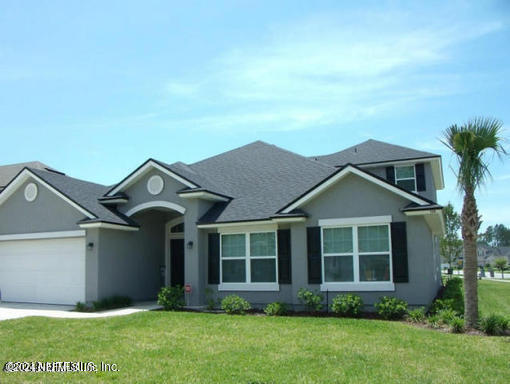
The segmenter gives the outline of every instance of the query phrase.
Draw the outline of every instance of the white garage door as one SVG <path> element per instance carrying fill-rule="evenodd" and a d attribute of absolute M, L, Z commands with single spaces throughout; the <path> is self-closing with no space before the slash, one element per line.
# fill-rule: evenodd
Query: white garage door
<path fill-rule="evenodd" d="M 82 236 L 78 238 L 67 238 L 28 240 L 0 241 L 0 293 L 2 301 L 59 304 L 74 304 L 78 301 L 84 301 L 85 297 L 85 240 Z"/>

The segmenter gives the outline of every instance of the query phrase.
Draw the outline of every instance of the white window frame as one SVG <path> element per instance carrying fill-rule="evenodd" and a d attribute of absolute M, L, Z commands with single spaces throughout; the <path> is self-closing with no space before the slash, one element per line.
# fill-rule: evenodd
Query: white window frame
<path fill-rule="evenodd" d="M 278 253 L 277 230 L 255 230 L 257 231 L 237 232 L 230 232 L 220 233 L 220 283 L 218 286 L 218 291 L 279 291 L 278 272 Z M 223 282 L 223 263 L 222 246 L 223 236 L 227 236 L 230 235 L 245 235 L 245 257 L 229 257 L 224 260 L 245 260 L 245 268 L 246 282 L 226 283 Z M 251 282 L 251 259 L 255 260 L 260 259 L 275 259 L 275 272 L 276 282 Z M 275 256 L 251 256 L 250 242 L 251 234 L 256 234 L 259 233 L 274 233 L 275 245 Z"/>
<path fill-rule="evenodd" d="M 362 218 L 320 220 L 319 224 L 321 227 L 321 263 L 322 283 L 320 287 L 320 291 L 395 291 L 395 286 L 393 280 L 391 232 L 391 216 L 383 216 L 379 217 L 365 218 L 365 222 Z M 360 280 L 359 265 L 359 257 L 366 255 L 379 255 L 388 253 L 389 259 L 389 281 L 385 281 L 369 282 Z M 385 224 L 388 228 L 389 252 L 359 252 L 358 231 L 358 227 L 380 226 Z M 353 281 L 349 282 L 325 282 L 325 257 L 334 257 L 337 256 L 353 256 Z M 352 228 L 353 244 L 353 253 L 337 253 L 325 254 L 324 249 L 324 229 L 331 229 L 334 228 Z"/>
<path fill-rule="evenodd" d="M 416 169 L 416 164 L 401 164 L 403 165 L 394 166 L 395 181 L 395 185 L 400 186 L 398 185 L 398 181 L 402 181 L 413 180 L 414 182 L 414 189 L 410 191 L 416 193 L 417 191 Z M 413 167 L 414 177 L 402 178 L 397 178 L 397 169 L 400 168 L 406 168 L 409 167 Z"/>

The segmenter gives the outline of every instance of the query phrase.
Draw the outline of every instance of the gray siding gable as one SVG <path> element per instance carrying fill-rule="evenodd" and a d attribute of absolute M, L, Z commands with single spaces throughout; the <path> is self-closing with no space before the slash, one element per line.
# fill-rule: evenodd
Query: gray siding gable
<path fill-rule="evenodd" d="M 80 229 L 77 222 L 87 217 L 79 211 L 46 187 L 32 178 L 25 182 L 5 201 L 0 206 L 0 234 L 28 233 L 43 232 L 74 230 Z M 27 184 L 34 182 L 38 188 L 38 194 L 36 200 L 32 202 L 25 201 L 24 190 Z"/>

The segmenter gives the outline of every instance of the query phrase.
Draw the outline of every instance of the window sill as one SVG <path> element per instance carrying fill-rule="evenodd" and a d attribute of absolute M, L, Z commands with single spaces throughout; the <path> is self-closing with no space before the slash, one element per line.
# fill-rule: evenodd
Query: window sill
<path fill-rule="evenodd" d="M 360 282 L 356 283 L 350 282 L 344 283 L 325 283 L 321 284 L 320 289 L 322 291 L 395 291 L 395 284 L 392 282 Z"/>
<path fill-rule="evenodd" d="M 223 283 L 218 286 L 218 291 L 279 291 L 279 283 Z"/>

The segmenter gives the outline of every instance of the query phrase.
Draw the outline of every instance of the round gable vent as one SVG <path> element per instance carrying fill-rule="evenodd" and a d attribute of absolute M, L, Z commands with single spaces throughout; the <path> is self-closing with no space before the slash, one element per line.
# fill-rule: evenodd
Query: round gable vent
<path fill-rule="evenodd" d="M 150 177 L 147 183 L 147 189 L 149 193 L 153 195 L 157 195 L 162 192 L 164 186 L 164 182 L 161 176 L 157 175 L 153 175 L 155 176 Z"/>
<path fill-rule="evenodd" d="M 29 202 L 33 202 L 36 198 L 38 193 L 38 189 L 36 184 L 32 183 L 29 183 L 25 188 L 24 192 L 24 196 L 27 201 Z"/>

